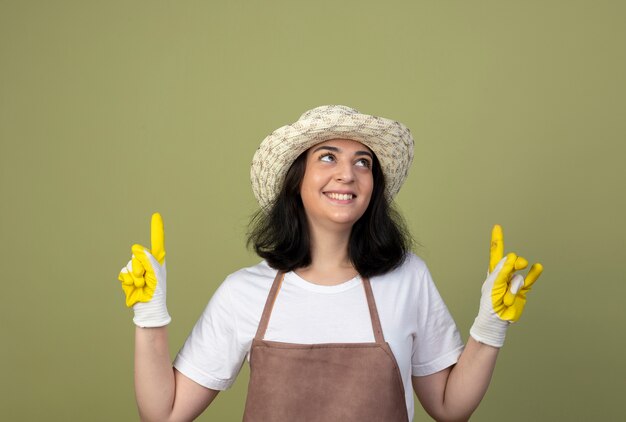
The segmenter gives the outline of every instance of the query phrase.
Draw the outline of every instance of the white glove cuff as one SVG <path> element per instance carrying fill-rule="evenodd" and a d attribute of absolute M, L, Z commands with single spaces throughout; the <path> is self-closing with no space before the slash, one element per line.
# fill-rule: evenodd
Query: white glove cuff
<path fill-rule="evenodd" d="M 495 347 L 499 348 L 503 346 L 507 329 L 510 324 L 509 322 L 501 319 L 494 315 L 491 315 L 480 312 L 479 313 L 470 329 L 470 335 L 479 342 Z"/>
<path fill-rule="evenodd" d="M 154 294 L 150 302 L 138 302 L 133 306 L 135 317 L 134 315 L 133 322 L 138 326 L 144 328 L 161 327 L 167 325 L 171 322 L 171 318 L 168 312 L 166 304 L 166 293 L 162 285 L 163 283 L 158 283 Z"/>

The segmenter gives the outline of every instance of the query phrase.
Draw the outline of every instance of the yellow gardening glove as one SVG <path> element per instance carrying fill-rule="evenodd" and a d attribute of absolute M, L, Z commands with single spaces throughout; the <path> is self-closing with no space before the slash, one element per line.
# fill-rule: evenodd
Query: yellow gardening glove
<path fill-rule="evenodd" d="M 494 225 L 492 232 L 490 251 L 490 260 L 487 278 L 483 284 L 479 312 L 471 329 L 470 333 L 476 340 L 499 348 L 503 345 L 506 332 L 509 324 L 518 320 L 522 314 L 526 301 L 526 295 L 543 270 L 542 265 L 538 263 L 533 265 L 525 278 L 514 272 L 527 267 L 528 261 L 514 253 L 510 253 L 503 257 L 504 248 L 502 228 L 498 225 Z"/>
<path fill-rule="evenodd" d="M 166 325 L 172 320 L 167 311 L 166 300 L 166 272 L 163 222 L 160 213 L 153 213 L 151 221 L 151 249 L 137 244 L 132 246 L 132 257 L 126 267 L 122 268 L 118 278 L 121 282 L 126 298 L 126 305 L 133 308 L 135 315 L 134 320 L 135 324 L 141 327 L 157 327 Z"/>
<path fill-rule="evenodd" d="M 512 254 L 508 254 L 506 263 L 513 264 L 511 269 L 502 271 L 499 278 L 495 279 L 491 295 L 493 309 L 501 319 L 513 322 L 517 321 L 520 317 L 526 303 L 526 295 L 543 271 L 543 266 L 539 263 L 533 264 L 528 273 L 525 279 L 519 274 L 513 276 L 513 272 L 527 267 L 528 261 L 521 257 L 517 257 L 513 260 Z M 503 259 L 503 254 L 504 248 L 502 227 L 499 225 L 494 225 L 492 232 L 492 237 L 490 251 L 490 257 L 489 272 L 491 273 L 496 267 L 498 262 Z"/>

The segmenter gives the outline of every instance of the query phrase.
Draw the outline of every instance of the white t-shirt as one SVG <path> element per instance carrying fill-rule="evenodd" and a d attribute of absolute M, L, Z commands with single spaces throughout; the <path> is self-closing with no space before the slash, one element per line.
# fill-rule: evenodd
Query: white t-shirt
<path fill-rule="evenodd" d="M 408 413 L 411 420 L 414 406 L 411 376 L 425 376 L 442 370 L 457 362 L 463 348 L 462 340 L 453 319 L 438 293 L 424 260 L 410 253 L 400 267 L 386 274 L 369 278 L 372 288 L 384 336 L 396 358 L 403 380 Z M 254 266 L 242 269 L 228 276 L 215 293 L 174 361 L 176 369 L 199 384 L 212 389 L 225 390 L 232 385 L 245 359 L 249 357 L 250 347 L 256 332 L 267 297 L 277 272 L 264 261 Z M 307 344 L 330 343 L 375 342 L 364 289 L 360 277 L 332 286 L 324 286 L 307 282 L 292 271 L 285 275 L 271 314 L 265 340 Z"/>

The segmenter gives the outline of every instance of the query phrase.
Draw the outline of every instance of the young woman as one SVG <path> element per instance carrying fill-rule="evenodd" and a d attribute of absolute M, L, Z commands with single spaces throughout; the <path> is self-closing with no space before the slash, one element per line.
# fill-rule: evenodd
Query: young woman
<path fill-rule="evenodd" d="M 426 411 L 437 420 L 467 420 L 484 396 L 509 323 L 518 319 L 526 302 L 526 294 L 543 269 L 535 263 L 525 279 L 514 272 L 527 266 L 526 259 L 510 253 L 504 257 L 501 227 L 494 225 L 488 276 L 482 288 L 479 312 L 465 346 L 424 262 L 410 251 L 410 237 L 390 204 L 406 178 L 413 156 L 413 138 L 405 125 L 388 119 L 367 115 L 345 106 L 322 106 L 308 111 L 294 124 L 283 126 L 264 139 L 252 162 L 251 180 L 260 210 L 253 220 L 248 241 L 264 261 L 231 274 L 217 290 L 171 367 L 166 328 L 171 319 L 166 308 L 166 278 L 163 224 L 159 213 L 152 216 L 152 247 L 132 246 L 133 258 L 120 274 L 127 305 L 134 307 L 136 330 L 135 381 L 137 402 L 142 419 L 160 421 L 193 420 L 211 403 L 218 393 L 232 385 L 245 359 L 249 359 L 251 372 L 244 421 L 411 421 L 413 416 L 413 390 Z"/>

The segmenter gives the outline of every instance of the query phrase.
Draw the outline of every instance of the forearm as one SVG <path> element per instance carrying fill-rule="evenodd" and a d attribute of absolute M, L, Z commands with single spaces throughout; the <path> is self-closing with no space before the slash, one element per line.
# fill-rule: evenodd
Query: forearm
<path fill-rule="evenodd" d="M 118 277 L 125 293 L 127 306 L 132 307 L 134 312 L 135 334 L 135 392 L 140 416 L 143 421 L 192 421 L 211 403 L 219 391 L 202 386 L 183 374 L 173 369 L 169 351 L 167 327 L 171 320 L 166 304 L 166 272 L 163 223 L 160 214 L 154 212 L 151 222 L 151 250 L 139 245 L 132 245 L 132 259 L 121 271 Z"/>
<path fill-rule="evenodd" d="M 156 328 L 144 328 L 136 327 L 135 336 L 135 393 L 141 419 L 149 421 L 154 420 L 163 421 L 168 420 L 172 410 L 175 394 L 175 379 L 169 352 L 167 328 L 165 326 Z"/>
<path fill-rule="evenodd" d="M 442 410 L 445 420 L 467 420 L 478 406 L 487 391 L 494 369 L 499 349 L 478 342 L 470 336 L 467 344 L 457 363 L 452 369 L 447 380 L 444 392 Z"/>
<path fill-rule="evenodd" d="M 454 366 L 426 376 L 413 376 L 414 390 L 427 412 L 438 421 L 449 421 L 468 420 L 483 399 L 491 379 L 499 350 L 503 346 L 507 330 L 511 323 L 517 321 L 521 315 L 526 302 L 526 295 L 543 270 L 541 264 L 534 264 L 525 278 L 514 272 L 526 268 L 529 261 L 510 252 L 503 258 L 503 238 L 501 225 L 494 225 L 490 247 L 490 261 L 488 275 L 482 287 L 478 314 L 470 330 L 470 337 L 465 348 L 458 361 Z"/>

